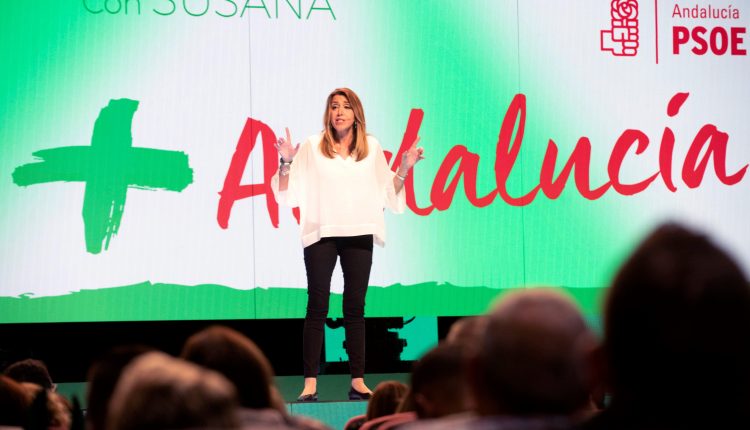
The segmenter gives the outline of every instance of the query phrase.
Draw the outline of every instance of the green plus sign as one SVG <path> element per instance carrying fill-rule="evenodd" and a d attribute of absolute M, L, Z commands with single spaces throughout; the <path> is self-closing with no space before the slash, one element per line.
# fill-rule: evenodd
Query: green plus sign
<path fill-rule="evenodd" d="M 20 166 L 13 171 L 13 180 L 16 185 L 24 186 L 57 181 L 80 181 L 86 183 L 82 212 L 84 224 L 87 252 L 94 254 L 101 253 L 102 243 L 107 250 L 112 236 L 117 233 L 123 214 L 128 187 L 150 190 L 160 189 L 180 192 L 192 183 L 193 178 L 187 155 L 182 152 L 132 147 L 131 121 L 138 106 L 138 101 L 128 99 L 110 100 L 95 122 L 90 146 L 70 146 L 42 150 L 32 153 L 41 161 Z"/>

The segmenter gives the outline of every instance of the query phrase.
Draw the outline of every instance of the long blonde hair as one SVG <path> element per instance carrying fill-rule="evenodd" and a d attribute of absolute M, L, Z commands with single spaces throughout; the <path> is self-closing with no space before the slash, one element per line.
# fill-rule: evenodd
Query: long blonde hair
<path fill-rule="evenodd" d="M 353 111 L 355 120 L 353 128 L 353 135 L 352 142 L 349 148 L 350 153 L 359 161 L 367 157 L 368 153 L 366 126 L 364 111 L 360 100 L 354 91 L 348 88 L 337 88 L 330 93 L 327 99 L 323 117 L 323 123 L 324 127 L 323 136 L 320 146 L 320 151 L 327 157 L 332 159 L 335 155 L 333 145 L 336 141 L 335 132 L 330 119 L 330 107 L 333 97 L 337 95 L 345 96 Z"/>

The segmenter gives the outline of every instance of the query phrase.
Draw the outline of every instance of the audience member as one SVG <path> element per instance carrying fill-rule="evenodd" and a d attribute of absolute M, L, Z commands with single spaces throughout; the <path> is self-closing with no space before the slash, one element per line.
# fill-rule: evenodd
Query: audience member
<path fill-rule="evenodd" d="M 468 386 L 475 405 L 475 414 L 456 414 L 433 420 L 421 420 L 404 427 L 411 429 L 467 429 L 562 430 L 572 428 L 581 409 L 587 406 L 589 398 L 589 376 L 588 357 L 596 346 L 596 340 L 574 302 L 561 292 L 547 288 L 534 288 L 508 292 L 489 313 L 479 348 L 476 348 L 466 367 Z"/>
<path fill-rule="evenodd" d="M 220 373 L 233 383 L 238 394 L 241 409 L 239 413 L 241 424 L 248 427 L 261 427 L 267 429 L 326 429 L 325 425 L 313 419 L 299 416 L 291 417 L 287 414 L 285 405 L 275 385 L 272 367 L 265 356 L 252 340 L 232 329 L 224 326 L 212 326 L 191 336 L 184 345 L 181 357 L 189 361 Z"/>
<path fill-rule="evenodd" d="M 364 416 L 351 418 L 346 429 L 379 430 L 394 428 L 427 429 L 600 430 L 750 428 L 750 283 L 732 258 L 705 236 L 670 223 L 653 231 L 623 264 L 609 289 L 604 310 L 604 341 L 600 347 L 574 302 L 561 291 L 547 288 L 520 289 L 505 294 L 487 315 L 463 318 L 453 325 L 445 341 L 414 363 L 410 387 L 396 381 L 385 381 L 376 386 Z M 187 339 L 180 360 L 139 345 L 114 349 L 89 368 L 86 421 L 88 430 L 228 429 L 307 430 L 327 428 L 317 420 L 289 416 L 275 383 L 272 365 L 251 339 L 228 327 L 210 326 Z M 71 427 L 71 406 L 54 391 L 55 386 L 43 362 L 31 359 L 11 364 L 0 377 L 0 425 L 39 429 Z M 612 395 L 608 406 L 582 423 L 581 418 L 602 406 L 605 389 Z"/>
<path fill-rule="evenodd" d="M 411 376 L 411 394 L 417 415 L 420 419 L 435 418 L 469 411 L 470 402 L 467 401 L 469 395 L 465 372 L 466 350 L 462 345 L 447 343 L 442 343 L 427 353 L 414 364 Z"/>
<path fill-rule="evenodd" d="M 193 335 L 186 341 L 180 356 L 184 359 L 223 374 L 228 380 L 234 384 L 242 407 L 253 409 L 263 409 L 272 407 L 272 401 L 271 388 L 273 384 L 273 373 L 271 365 L 258 347 L 252 341 L 242 334 L 230 328 L 222 326 L 212 326 Z"/>
<path fill-rule="evenodd" d="M 560 292 L 544 288 L 534 288 L 508 293 L 491 312 L 482 348 L 474 361 L 470 378 L 478 412 L 481 416 L 550 417 L 568 417 L 586 405 L 589 399 L 587 357 L 597 342 L 574 302 Z"/>
<path fill-rule="evenodd" d="M 135 358 L 142 354 L 154 350 L 149 347 L 138 345 L 124 345 L 110 350 L 95 362 L 89 369 L 87 377 L 88 382 L 87 389 L 87 408 L 85 418 L 87 430 L 105 430 L 108 406 L 116 385 L 124 368 Z"/>
<path fill-rule="evenodd" d="M 385 381 L 378 384 L 373 392 L 373 394 L 368 403 L 366 415 L 366 421 L 368 421 L 384 416 L 396 413 L 398 407 L 405 395 L 408 387 L 404 384 L 398 381 Z"/>
<path fill-rule="evenodd" d="M 34 359 L 27 359 L 13 363 L 4 370 L 5 375 L 18 382 L 29 382 L 40 386 L 45 389 L 54 390 L 55 386 L 50 375 L 47 367 L 44 362 Z"/>
<path fill-rule="evenodd" d="M 16 381 L 4 375 L 0 375 L 0 427 L 22 427 L 26 426 L 27 415 L 30 402 L 29 396 L 25 389 Z"/>
<path fill-rule="evenodd" d="M 479 341 L 482 337 L 488 321 L 488 315 L 477 315 L 464 317 L 457 320 L 452 324 L 445 340 L 448 343 L 461 345 L 473 351 L 479 345 Z"/>
<path fill-rule="evenodd" d="M 342 430 L 359 430 L 362 426 L 367 420 L 366 414 L 360 414 L 351 417 L 347 420 Z"/>
<path fill-rule="evenodd" d="M 572 417 L 588 404 L 588 376 L 587 357 L 597 342 L 574 302 L 560 292 L 545 288 L 533 288 L 507 293 L 490 312 L 481 345 L 467 369 L 469 386 L 478 416 L 462 421 L 446 422 L 447 427 L 475 429 L 491 427 L 505 427 L 517 429 L 566 429 L 573 425 Z"/>
<path fill-rule="evenodd" d="M 397 413 L 410 412 L 416 412 L 416 405 L 414 400 L 413 391 L 411 387 L 407 387 L 407 391 L 397 409 Z"/>
<path fill-rule="evenodd" d="M 143 430 L 200 428 L 233 429 L 240 427 L 237 412 L 238 403 L 235 390 L 231 383 L 218 373 L 158 352 L 150 352 L 140 356 L 125 368 L 112 395 L 107 421 L 107 430 Z"/>
<path fill-rule="evenodd" d="M 25 427 L 26 429 L 31 430 L 63 429 L 69 430 L 71 422 L 71 407 L 68 400 L 51 390 L 42 387 L 34 383 L 28 382 L 19 383 L 30 400 L 29 411 Z"/>
<path fill-rule="evenodd" d="M 397 413 L 383 416 L 364 422 L 360 428 L 360 430 L 391 430 L 397 427 L 399 428 L 417 420 L 417 415 L 413 412 L 406 412 L 402 413 Z"/>
<path fill-rule="evenodd" d="M 583 426 L 584 429 L 674 429 L 750 428 L 750 290 L 748 280 L 731 257 L 706 237 L 678 225 L 670 224 L 658 228 L 648 236 L 619 270 L 609 291 L 604 313 L 604 357 L 612 393 L 610 406 Z"/>

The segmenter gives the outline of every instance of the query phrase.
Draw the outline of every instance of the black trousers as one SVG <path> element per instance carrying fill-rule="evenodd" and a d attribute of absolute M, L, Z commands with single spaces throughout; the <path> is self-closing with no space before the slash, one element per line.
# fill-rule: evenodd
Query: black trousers
<path fill-rule="evenodd" d="M 349 357 L 351 376 L 355 378 L 364 377 L 365 351 L 365 334 L 364 313 L 365 299 L 372 262 L 373 235 L 323 238 L 318 242 L 304 248 L 304 256 L 308 285 L 308 301 L 303 333 L 303 360 L 305 377 L 316 377 L 319 369 L 325 322 L 328 313 L 331 278 L 337 259 L 339 257 L 344 278 L 343 309 L 347 353 Z"/>

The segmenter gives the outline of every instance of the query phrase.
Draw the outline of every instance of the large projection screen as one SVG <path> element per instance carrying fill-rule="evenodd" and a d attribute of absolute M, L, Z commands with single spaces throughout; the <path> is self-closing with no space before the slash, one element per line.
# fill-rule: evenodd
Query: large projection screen
<path fill-rule="evenodd" d="M 336 87 L 351 87 L 363 100 L 368 130 L 395 159 L 402 144 L 419 134 L 426 156 L 406 182 L 409 207 L 404 215 L 386 214 L 387 246 L 376 248 L 365 314 L 370 317 L 471 315 L 483 312 L 494 297 L 508 289 L 550 284 L 568 290 L 590 316 L 598 313 L 600 300 L 619 264 L 650 229 L 671 219 L 709 233 L 747 268 L 750 261 L 750 195 L 749 46 L 750 5 L 700 1 L 409 0 L 143 0 L 13 1 L 5 3 L 0 18 L 0 202 L 0 323 L 208 319 L 297 318 L 305 316 L 306 284 L 299 229 L 293 210 L 276 204 L 268 180 L 279 163 L 272 143 L 288 127 L 295 143 L 319 132 L 327 94 Z M 340 269 L 333 275 L 331 316 L 340 316 L 342 283 Z"/>

